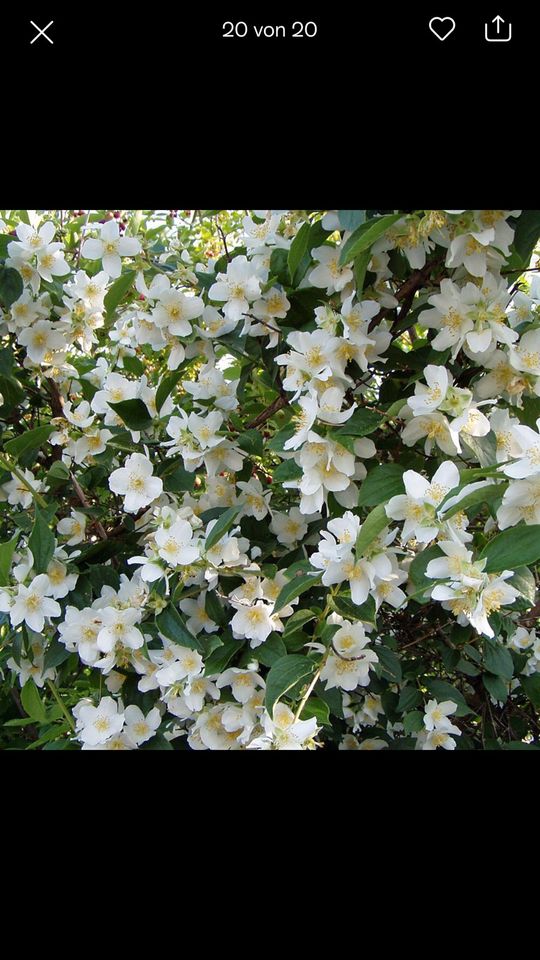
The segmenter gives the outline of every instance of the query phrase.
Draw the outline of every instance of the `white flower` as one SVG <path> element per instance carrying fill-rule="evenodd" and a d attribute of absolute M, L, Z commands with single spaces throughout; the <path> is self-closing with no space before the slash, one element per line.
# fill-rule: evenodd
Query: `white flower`
<path fill-rule="evenodd" d="M 57 559 L 53 558 L 47 567 L 46 574 L 49 580 L 49 593 L 55 599 L 63 599 L 70 591 L 74 589 L 78 579 L 78 573 L 68 573 L 67 567 Z M 60 551 L 63 556 L 66 556 L 65 551 Z"/>
<path fill-rule="evenodd" d="M 326 492 L 346 491 L 351 482 L 350 478 L 355 472 L 355 460 L 354 455 L 337 443 L 324 439 L 314 432 L 309 432 L 308 439 L 298 456 L 303 472 L 302 480 L 285 482 L 283 486 L 287 488 L 299 488 L 302 495 L 300 505 L 301 514 L 310 514 L 320 510 L 325 499 Z"/>
<path fill-rule="evenodd" d="M 174 287 L 160 293 L 157 305 L 151 313 L 152 320 L 161 328 L 166 327 L 170 334 L 187 337 L 192 331 L 191 321 L 203 314 L 204 308 L 204 301 L 199 296 L 189 296 Z"/>
<path fill-rule="evenodd" d="M 121 425 L 122 422 L 116 413 L 109 407 L 109 403 L 118 403 L 126 400 L 136 398 L 138 391 L 138 384 L 128 380 L 120 374 L 116 373 L 107 373 L 104 377 L 102 383 L 102 389 L 97 390 L 92 399 L 91 404 L 92 409 L 97 413 L 106 414 L 105 422 L 112 425 Z"/>
<path fill-rule="evenodd" d="M 318 731 L 316 717 L 305 721 L 295 720 L 293 712 L 285 704 L 277 702 L 274 706 L 272 719 L 265 711 L 263 722 L 264 728 L 264 736 L 255 739 L 248 744 L 248 749 L 261 749 L 298 750 L 308 749 L 312 747 L 312 741 Z"/>
<path fill-rule="evenodd" d="M 439 541 L 438 545 L 445 553 L 444 557 L 437 558 L 429 562 L 426 569 L 426 576 L 435 579 L 446 579 L 460 582 L 467 587 L 477 588 L 485 582 L 485 575 L 482 571 L 486 564 L 485 560 L 474 563 L 472 551 L 467 550 L 463 544 L 455 541 Z"/>
<path fill-rule="evenodd" d="M 413 446 L 421 437 L 426 437 L 424 449 L 426 455 L 430 455 L 434 442 L 445 454 L 454 455 L 460 452 L 459 435 L 453 430 L 446 416 L 437 410 L 433 413 L 415 416 L 407 423 L 401 434 L 403 442 L 408 446 Z"/>
<path fill-rule="evenodd" d="M 53 222 L 47 221 L 38 230 L 26 223 L 18 223 L 15 231 L 19 241 L 11 241 L 8 245 L 8 252 L 9 256 L 21 256 L 28 259 L 39 252 L 43 250 L 52 242 L 55 232 L 55 227 Z"/>
<path fill-rule="evenodd" d="M 161 715 L 159 710 L 156 706 L 145 716 L 139 707 L 135 705 L 130 705 L 125 708 L 124 714 L 125 722 L 124 735 L 136 746 L 148 741 L 154 736 L 161 723 Z"/>
<path fill-rule="evenodd" d="M 291 422 L 294 424 L 295 430 L 294 434 L 284 442 L 284 450 L 296 450 L 305 442 L 317 417 L 319 410 L 318 402 L 316 397 L 312 395 L 308 395 L 299 398 L 298 402 L 301 409 L 300 413 L 294 415 Z"/>
<path fill-rule="evenodd" d="M 307 532 L 308 528 L 306 520 L 298 508 L 292 507 L 287 514 L 273 512 L 270 528 L 271 532 L 276 535 L 278 542 L 284 545 L 291 545 L 303 539 Z"/>
<path fill-rule="evenodd" d="M 540 473 L 540 417 L 536 422 L 537 432 L 524 424 L 520 424 L 514 428 L 513 434 L 515 439 L 520 444 L 522 449 L 516 462 L 504 465 L 502 471 L 509 477 L 520 479 L 526 478 L 534 475 Z"/>
<path fill-rule="evenodd" d="M 450 700 L 444 701 L 439 703 L 436 699 L 429 700 L 425 708 L 424 723 L 426 730 L 430 731 L 437 730 L 456 735 L 461 735 L 461 731 L 449 721 L 448 717 L 457 710 L 457 704 Z"/>
<path fill-rule="evenodd" d="M 110 220 L 101 226 L 101 239 L 86 239 L 82 246 L 81 253 L 82 257 L 92 260 L 102 260 L 103 269 L 112 278 L 120 277 L 122 264 L 121 257 L 132 257 L 141 252 L 141 244 L 136 238 L 128 237 L 120 237 L 119 224 L 114 220 Z"/>
<path fill-rule="evenodd" d="M 511 345 L 509 351 L 509 358 L 510 362 L 515 369 L 521 371 L 527 375 L 540 376 L 540 332 L 537 328 L 524 333 L 517 343 Z"/>
<path fill-rule="evenodd" d="M 339 258 L 341 249 L 331 246 L 322 246 L 311 250 L 312 258 L 319 263 L 309 274 L 308 279 L 313 286 L 326 288 L 327 295 L 341 290 L 353 279 L 353 272 L 349 266 L 339 267 Z"/>
<path fill-rule="evenodd" d="M 424 376 L 427 386 L 417 381 L 415 388 L 415 396 L 408 398 L 407 402 L 416 417 L 421 414 L 428 414 L 440 407 L 445 398 L 449 383 L 449 376 L 447 371 L 443 366 L 429 365 L 424 368 Z"/>
<path fill-rule="evenodd" d="M 275 362 L 287 366 L 287 370 L 283 385 L 286 390 L 295 391 L 295 400 L 302 391 L 308 387 L 314 377 L 324 381 L 332 377 L 336 359 L 336 351 L 340 348 L 341 342 L 337 337 L 328 336 L 326 331 L 319 329 L 312 332 L 294 331 L 287 336 L 287 343 L 291 345 L 293 350 L 286 354 L 281 354 L 275 358 Z"/>
<path fill-rule="evenodd" d="M 77 727 L 79 739 L 85 744 L 92 746 L 103 743 L 117 734 L 122 730 L 124 723 L 124 714 L 118 712 L 118 706 L 112 697 L 104 697 L 97 707 L 84 703 L 77 712 Z"/>
<path fill-rule="evenodd" d="M 14 505 L 19 505 L 26 509 L 30 507 L 33 501 L 33 497 L 31 492 L 28 488 L 29 485 L 35 492 L 41 492 L 44 488 L 44 484 L 35 478 L 31 471 L 25 468 L 22 472 L 28 484 L 28 486 L 22 482 L 19 478 L 12 474 L 12 480 L 2 485 L 2 489 L 7 495 L 9 504 Z"/>
<path fill-rule="evenodd" d="M 437 508 L 449 492 L 459 484 L 459 471 L 452 461 L 445 461 L 438 469 L 430 482 L 412 469 L 403 473 L 403 480 L 406 491 L 406 495 L 398 495 L 391 498 L 385 508 L 387 516 L 395 520 L 405 520 L 402 532 L 402 541 L 414 538 L 421 543 L 428 543 L 438 535 L 439 525 L 437 518 Z"/>
<path fill-rule="evenodd" d="M 258 646 L 266 640 L 272 631 L 284 629 L 276 615 L 272 615 L 273 606 L 257 600 L 253 605 L 238 604 L 236 612 L 231 622 L 231 627 L 234 638 L 246 638 L 250 640 L 250 646 L 253 648 Z"/>
<path fill-rule="evenodd" d="M 93 311 L 99 311 L 103 309 L 105 295 L 109 279 L 108 275 L 104 270 L 91 277 L 83 270 L 78 270 L 75 274 L 71 282 L 64 284 L 64 289 L 69 297 L 82 301 Z"/>
<path fill-rule="evenodd" d="M 201 656 L 197 651 L 190 648 L 175 644 L 173 649 L 174 651 L 174 658 L 171 662 L 167 661 L 155 674 L 157 680 L 160 685 L 165 687 L 173 685 L 186 678 L 191 678 L 199 675 L 205 666 Z"/>
<path fill-rule="evenodd" d="M 510 483 L 503 496 L 502 504 L 497 511 L 497 521 L 500 531 L 516 525 L 522 520 L 528 525 L 540 523 L 540 475 L 536 474 L 529 479 L 519 480 Z"/>
<path fill-rule="evenodd" d="M 237 482 L 237 486 L 241 490 L 243 495 L 239 499 L 239 503 L 242 504 L 242 510 L 240 516 L 252 516 L 261 521 L 270 512 L 269 503 L 271 496 L 271 491 L 263 489 L 261 482 L 258 478 L 252 478 L 248 481 L 241 481 Z"/>
<path fill-rule="evenodd" d="M 446 750 L 454 750 L 456 747 L 456 741 L 445 730 L 434 730 L 430 732 L 423 731 L 418 735 L 417 742 L 417 749 L 428 750 L 435 750 L 440 747 Z"/>
<path fill-rule="evenodd" d="M 100 651 L 97 645 L 97 638 L 102 625 L 101 617 L 97 615 L 97 611 L 91 608 L 78 609 L 72 606 L 67 606 L 65 612 L 65 621 L 58 625 L 60 641 L 65 644 L 67 650 L 77 653 L 84 664 L 92 665 L 99 659 Z"/>
<path fill-rule="evenodd" d="M 332 638 L 332 645 L 333 649 L 328 656 L 320 675 L 321 682 L 326 680 L 326 690 L 337 687 L 349 691 L 354 690 L 358 685 L 367 686 L 369 682 L 369 671 L 379 659 L 377 655 L 373 650 L 365 649 L 369 641 L 361 623 L 355 623 L 345 620 Z"/>
<path fill-rule="evenodd" d="M 254 272 L 253 265 L 242 255 L 234 258 L 228 265 L 226 274 L 222 273 L 218 274 L 216 283 L 211 286 L 208 293 L 209 299 L 218 302 L 224 302 L 223 311 L 226 318 L 237 323 L 249 309 L 249 304 L 260 296 L 260 283 Z"/>
<path fill-rule="evenodd" d="M 185 566 L 197 562 L 200 556 L 198 541 L 193 542 L 193 528 L 186 520 L 178 519 L 172 525 L 159 527 L 155 534 L 155 538 L 159 556 L 166 561 L 169 566 L 174 567 L 180 565 Z"/>
<path fill-rule="evenodd" d="M 38 633 L 42 633 L 46 618 L 61 616 L 61 606 L 53 599 L 46 595 L 50 593 L 50 583 L 47 574 L 40 574 L 33 579 L 28 587 L 20 584 L 13 604 L 9 612 L 12 625 L 15 626 L 24 621 L 33 630 Z"/>
<path fill-rule="evenodd" d="M 513 571 L 503 571 L 499 576 L 487 575 L 487 584 L 483 589 L 465 585 L 462 581 L 454 581 L 449 585 L 438 585 L 432 589 L 431 595 L 434 600 L 441 601 L 443 608 L 451 610 L 461 624 L 465 625 L 469 622 L 478 633 L 494 638 L 494 632 L 489 623 L 488 618 L 491 614 L 499 611 L 502 606 L 513 603 L 519 595 L 519 591 L 505 581 L 513 575 Z"/>
<path fill-rule="evenodd" d="M 34 363 L 40 364 L 44 362 L 49 362 L 49 355 L 55 351 L 60 350 L 66 345 L 64 334 L 57 329 L 47 320 L 38 320 L 37 322 L 18 333 L 17 338 L 20 344 L 26 347 L 28 356 Z"/>
<path fill-rule="evenodd" d="M 99 612 L 102 624 L 96 640 L 97 646 L 103 653 L 109 653 L 113 651 L 117 643 L 134 650 L 138 649 L 144 645 L 144 637 L 134 624 L 141 622 L 141 611 L 134 608 L 118 609 L 114 607 L 107 606 Z"/>
<path fill-rule="evenodd" d="M 252 670 L 246 670 L 234 667 L 230 668 L 220 675 L 216 682 L 217 689 L 221 689 L 225 686 L 230 686 L 234 697 L 239 703 L 246 704 L 252 697 L 257 688 L 264 686 L 264 682 L 258 673 Z"/>
<path fill-rule="evenodd" d="M 205 591 L 200 593 L 197 598 L 187 598 L 180 601 L 179 606 L 182 611 L 188 615 L 186 623 L 188 630 L 195 636 L 199 634 L 203 629 L 205 633 L 211 633 L 216 632 L 219 628 L 218 624 L 213 621 L 208 614 L 205 607 L 207 592 Z"/>
<path fill-rule="evenodd" d="M 68 537 L 67 545 L 72 546 L 84 541 L 87 519 L 85 515 L 78 511 L 72 510 L 70 516 L 59 521 L 57 525 L 57 532 L 62 536 Z"/>
<path fill-rule="evenodd" d="M 147 506 L 160 496 L 163 490 L 163 483 L 161 479 L 153 476 L 153 469 L 150 460 L 145 456 L 139 453 L 134 453 L 126 459 L 124 467 L 114 470 L 109 479 L 109 487 L 114 493 L 125 496 L 124 505 L 126 512 L 135 513 Z"/>

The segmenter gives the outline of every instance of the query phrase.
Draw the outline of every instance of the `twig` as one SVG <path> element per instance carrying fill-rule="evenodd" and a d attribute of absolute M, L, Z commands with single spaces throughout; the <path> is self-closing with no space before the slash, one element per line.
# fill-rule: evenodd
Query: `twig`
<path fill-rule="evenodd" d="M 54 380 L 50 378 L 45 378 L 45 382 L 50 398 L 51 409 L 55 418 L 57 417 L 64 418 L 63 399 Z"/>
<path fill-rule="evenodd" d="M 255 429 L 263 424 L 278 411 L 289 404 L 288 398 L 284 395 L 280 395 L 264 410 L 251 422 L 247 424 L 246 429 Z"/>
<path fill-rule="evenodd" d="M 231 257 L 228 250 L 225 235 L 216 217 L 216 225 L 222 241 L 226 258 L 229 263 L 231 261 Z"/>
<path fill-rule="evenodd" d="M 73 473 L 70 470 L 70 475 L 73 485 L 74 490 L 83 507 L 88 508 L 90 505 L 81 487 Z M 103 540 L 107 540 L 108 538 L 107 534 L 103 526 L 99 520 L 95 520 L 95 526 L 99 535 Z"/>
<path fill-rule="evenodd" d="M 430 261 L 420 270 L 415 270 L 396 292 L 395 297 L 399 302 L 405 301 L 399 314 L 392 324 L 393 331 L 397 326 L 405 317 L 409 311 L 416 293 L 425 283 L 434 267 L 442 262 L 442 258 L 440 258 Z M 391 308 L 383 308 L 372 320 L 368 327 L 368 333 L 372 331 L 380 322 L 383 319 L 391 314 Z"/>

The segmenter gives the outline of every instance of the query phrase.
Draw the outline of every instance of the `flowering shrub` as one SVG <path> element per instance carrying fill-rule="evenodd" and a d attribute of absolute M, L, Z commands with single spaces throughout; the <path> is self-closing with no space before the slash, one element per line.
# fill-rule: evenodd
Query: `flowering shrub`
<path fill-rule="evenodd" d="M 534 253 L 540 232 L 540 211 L 372 211 L 0 211 L 0 520 L 0 741 L 4 749 L 340 749 L 537 749 L 540 669 L 536 564 L 540 559 L 540 287 Z"/>

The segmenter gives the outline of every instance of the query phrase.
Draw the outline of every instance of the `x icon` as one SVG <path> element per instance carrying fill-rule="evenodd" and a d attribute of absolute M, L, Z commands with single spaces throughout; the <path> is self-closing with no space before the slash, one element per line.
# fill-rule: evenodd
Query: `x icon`
<path fill-rule="evenodd" d="M 51 20 L 44 29 L 39 28 L 35 22 L 31 20 L 30 22 L 32 25 L 38 32 L 31 42 L 29 43 L 33 44 L 41 35 L 50 42 L 49 43 L 53 44 L 53 40 L 46 34 L 46 30 L 48 30 L 50 26 L 55 22 Z"/>

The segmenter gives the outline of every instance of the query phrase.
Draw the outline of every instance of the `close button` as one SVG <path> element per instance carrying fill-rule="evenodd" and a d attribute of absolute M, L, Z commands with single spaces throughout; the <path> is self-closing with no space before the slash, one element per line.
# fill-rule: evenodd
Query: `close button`
<path fill-rule="evenodd" d="M 55 23 L 52 19 L 43 29 L 38 26 L 35 22 L 31 20 L 30 23 L 38 32 L 30 42 L 31 46 L 42 35 L 51 45 L 55 42 L 47 35 L 46 31 Z"/>

